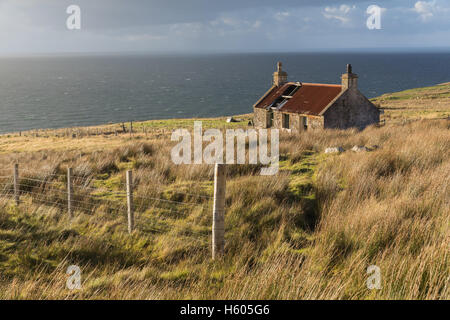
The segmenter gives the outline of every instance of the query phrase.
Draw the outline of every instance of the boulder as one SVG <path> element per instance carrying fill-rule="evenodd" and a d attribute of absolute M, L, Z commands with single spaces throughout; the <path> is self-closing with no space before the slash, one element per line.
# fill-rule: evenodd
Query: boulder
<path fill-rule="evenodd" d="M 330 153 L 340 153 L 346 151 L 341 147 L 330 147 L 325 149 L 325 153 L 329 154 Z"/>
<path fill-rule="evenodd" d="M 370 150 L 367 147 L 363 146 L 359 146 L 355 145 L 351 150 L 354 152 L 366 152 Z"/>
<path fill-rule="evenodd" d="M 227 121 L 226 119 L 227 123 L 235 122 L 239 122 L 240 121 L 233 118 L 234 117 L 229 117 L 228 119 L 227 117 Z"/>

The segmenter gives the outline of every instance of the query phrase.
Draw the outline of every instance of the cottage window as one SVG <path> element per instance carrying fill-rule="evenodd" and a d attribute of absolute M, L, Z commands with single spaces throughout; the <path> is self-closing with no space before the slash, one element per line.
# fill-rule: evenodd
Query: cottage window
<path fill-rule="evenodd" d="M 267 127 L 270 128 L 273 126 L 274 115 L 273 111 L 269 111 L 268 116 L 268 123 Z"/>
<path fill-rule="evenodd" d="M 290 123 L 289 114 L 283 114 L 283 128 L 288 129 L 290 128 Z"/>
<path fill-rule="evenodd" d="M 305 116 L 300 117 L 302 118 L 302 124 L 304 129 L 306 130 L 308 126 L 308 118 Z"/>

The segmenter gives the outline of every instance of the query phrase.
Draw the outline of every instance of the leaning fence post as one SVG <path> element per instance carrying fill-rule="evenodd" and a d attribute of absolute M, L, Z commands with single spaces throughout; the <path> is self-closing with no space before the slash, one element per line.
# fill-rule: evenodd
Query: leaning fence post
<path fill-rule="evenodd" d="M 19 165 L 20 164 L 16 163 L 14 165 L 14 173 L 13 178 L 14 182 L 14 193 L 16 205 L 19 205 L 20 198 L 19 197 Z"/>
<path fill-rule="evenodd" d="M 68 213 L 71 219 L 73 216 L 73 208 L 72 203 L 73 197 L 73 193 L 72 174 L 72 168 L 68 168 L 67 171 L 67 184 L 68 202 Z"/>
<path fill-rule="evenodd" d="M 131 234 L 134 228 L 134 217 L 133 198 L 132 171 L 128 170 L 126 174 L 127 194 L 128 214 L 128 232 Z"/>
<path fill-rule="evenodd" d="M 213 214 L 212 237 L 212 259 L 216 259 L 224 255 L 224 237 L 225 229 L 224 224 L 225 204 L 226 182 L 226 164 L 215 164 L 214 185 L 214 201 Z"/>

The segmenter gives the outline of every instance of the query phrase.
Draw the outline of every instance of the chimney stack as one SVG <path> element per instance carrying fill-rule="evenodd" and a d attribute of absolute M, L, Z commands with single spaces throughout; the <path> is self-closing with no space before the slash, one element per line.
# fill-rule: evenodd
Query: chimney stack
<path fill-rule="evenodd" d="M 352 66 L 351 64 L 347 64 L 347 72 L 343 74 L 341 78 L 342 80 L 342 90 L 344 91 L 348 89 L 357 89 L 357 81 L 358 77 L 356 74 L 352 73 Z"/>
<path fill-rule="evenodd" d="M 283 63 L 279 62 L 277 64 L 277 70 L 273 75 L 273 84 L 278 87 L 283 85 L 283 84 L 287 83 L 287 76 L 288 76 L 286 72 L 282 71 L 282 64 Z"/>

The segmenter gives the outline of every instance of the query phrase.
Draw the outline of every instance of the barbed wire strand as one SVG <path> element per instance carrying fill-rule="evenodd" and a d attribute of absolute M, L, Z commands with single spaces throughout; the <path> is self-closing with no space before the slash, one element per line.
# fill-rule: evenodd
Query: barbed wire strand
<path fill-rule="evenodd" d="M 107 180 L 104 180 L 96 179 L 84 176 L 74 175 L 73 174 L 74 183 L 78 178 L 85 179 L 80 181 L 83 182 L 99 182 L 103 183 Z M 207 195 L 203 195 L 190 193 L 175 191 L 171 191 L 172 193 L 186 195 L 195 197 L 214 198 L 212 197 Z M 48 176 L 67 178 L 67 176 L 66 175 L 46 174 L 45 177 Z M 24 177 L 24 178 L 29 179 L 37 180 L 48 183 L 48 180 L 42 180 Z M 126 188 L 127 184 L 123 182 L 121 182 L 117 184 L 120 185 Z M 26 171 L 31 173 L 35 173 L 33 171 L 26 169 L 22 169 L 22 171 Z M 165 191 L 160 188 L 158 188 L 154 191 L 162 192 Z M 136 187 L 140 185 L 135 183 L 131 187 Z"/>

